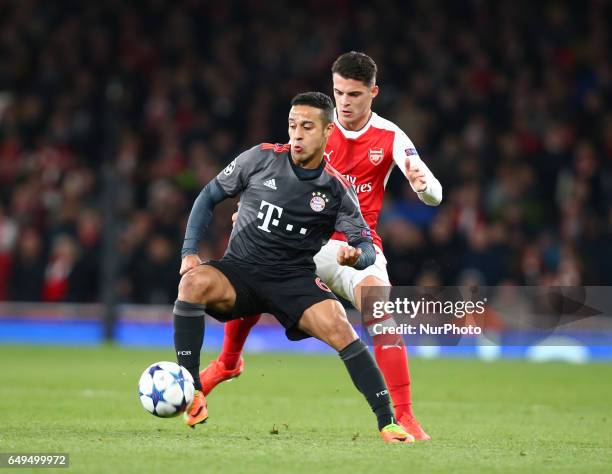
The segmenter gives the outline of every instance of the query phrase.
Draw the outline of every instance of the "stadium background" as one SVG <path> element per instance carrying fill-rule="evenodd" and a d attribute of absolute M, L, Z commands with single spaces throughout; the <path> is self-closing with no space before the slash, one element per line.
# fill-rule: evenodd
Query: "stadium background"
<path fill-rule="evenodd" d="M 290 9 L 264 2 L 173 2 L 155 0 L 142 2 L 3 2 L 0 45 L 3 59 L 0 71 L 0 300 L 93 302 L 101 299 L 98 269 L 104 257 L 106 171 L 110 172 L 117 209 L 116 248 L 120 262 L 119 301 L 129 303 L 166 303 L 175 297 L 179 251 L 188 210 L 201 187 L 240 151 L 262 141 L 285 142 L 288 100 L 299 90 L 330 90 L 330 65 L 338 54 L 349 49 L 363 50 L 377 59 L 381 94 L 374 104 L 376 112 L 393 120 L 407 132 L 444 187 L 445 201 L 439 208 L 422 207 L 399 172 L 393 174 L 381 223 L 391 278 L 395 284 L 415 284 L 427 277 L 453 285 L 470 273 L 484 284 L 540 284 L 553 280 L 569 284 L 612 285 L 612 165 L 612 114 L 609 107 L 611 84 L 606 2 L 551 3 L 417 2 L 405 7 L 399 2 L 310 1 Z M 218 217 L 203 250 L 205 255 L 220 256 L 227 242 L 230 205 Z"/>
<path fill-rule="evenodd" d="M 260 142 L 286 142 L 287 103 L 298 90 L 320 90 L 330 93 L 330 65 L 338 54 L 352 48 L 370 53 L 378 63 L 381 93 L 373 105 L 376 112 L 391 119 L 407 132 L 444 187 L 444 202 L 436 209 L 421 204 L 399 171 L 392 174 L 379 227 L 384 242 L 391 280 L 396 285 L 440 284 L 612 285 L 612 114 L 610 110 L 611 73 L 606 2 L 410 2 L 309 1 L 300 6 L 254 1 L 237 2 L 171 1 L 48 2 L 2 2 L 0 49 L 3 59 L 0 68 L 0 302 L 93 303 L 94 307 L 2 305 L 4 341 L 63 338 L 81 341 L 89 330 L 93 341 L 114 337 L 128 343 L 143 332 L 127 335 L 122 320 L 168 320 L 166 306 L 149 311 L 127 305 L 168 305 L 175 297 L 183 231 L 192 201 L 202 187 L 240 151 Z M 220 257 L 226 245 L 234 203 L 220 205 L 201 252 L 206 257 Z M 42 331 L 20 330 L 34 313 L 36 321 L 48 316 Z M 72 314 L 72 326 L 49 325 Z M 215 347 L 217 333 L 213 329 L 211 343 Z"/>
<path fill-rule="evenodd" d="M 312 0 L 301 2 L 162 0 L 83 2 L 76 1 L 0 0 L 0 358 L 3 374 L 0 390 L 0 452 L 69 452 L 74 472 L 344 472 L 538 472 L 609 472 L 612 453 L 611 404 L 612 317 L 602 317 L 586 331 L 544 347 L 478 345 L 409 347 L 415 412 L 434 440 L 407 448 L 380 444 L 370 416 L 336 357 L 313 340 L 290 344 L 274 321 L 261 321 L 247 342 L 247 369 L 238 381 L 220 386 L 208 399 L 211 421 L 203 430 L 187 431 L 179 421 L 158 420 L 141 411 L 134 389 L 141 371 L 154 360 L 173 360 L 170 304 L 175 298 L 183 230 L 192 201 L 202 187 L 240 151 L 259 142 L 285 142 L 288 101 L 297 91 L 318 89 L 331 94 L 330 65 L 337 55 L 350 49 L 366 51 L 378 62 L 381 91 L 373 110 L 403 127 L 444 187 L 444 201 L 437 209 L 421 205 L 398 170 L 392 174 L 380 223 L 391 280 L 395 285 L 603 285 L 612 285 L 612 133 L 609 1 L 393 1 Z M 218 258 L 226 246 L 234 202 L 220 205 L 201 254 Z M 221 345 L 222 325 L 207 323 L 205 348 L 214 351 Z"/>

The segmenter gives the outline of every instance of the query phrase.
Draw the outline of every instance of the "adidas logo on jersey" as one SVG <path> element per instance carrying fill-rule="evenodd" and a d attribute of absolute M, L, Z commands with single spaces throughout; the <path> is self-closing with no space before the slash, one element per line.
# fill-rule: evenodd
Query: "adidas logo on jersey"
<path fill-rule="evenodd" d="M 271 180 L 264 181 L 263 185 L 268 187 L 274 190 L 277 190 L 275 179 L 269 179 Z"/>

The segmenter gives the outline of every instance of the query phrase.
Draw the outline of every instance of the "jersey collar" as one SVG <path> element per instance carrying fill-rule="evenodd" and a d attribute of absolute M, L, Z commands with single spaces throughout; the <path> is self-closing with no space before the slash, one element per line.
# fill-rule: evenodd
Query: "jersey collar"
<path fill-rule="evenodd" d="M 369 119 L 366 123 L 361 129 L 354 131 L 346 129 L 339 121 L 337 113 L 337 109 L 334 109 L 334 122 L 335 124 L 346 138 L 351 139 L 357 139 L 367 131 L 370 127 L 374 119 L 378 115 L 372 111 Z"/>
<path fill-rule="evenodd" d="M 321 163 L 317 168 L 311 169 L 305 169 L 298 166 L 294 163 L 289 152 L 287 154 L 287 158 L 292 169 L 297 178 L 301 181 L 308 180 L 312 180 L 318 178 L 322 174 L 323 170 L 326 166 L 326 161 L 324 158 Z"/>

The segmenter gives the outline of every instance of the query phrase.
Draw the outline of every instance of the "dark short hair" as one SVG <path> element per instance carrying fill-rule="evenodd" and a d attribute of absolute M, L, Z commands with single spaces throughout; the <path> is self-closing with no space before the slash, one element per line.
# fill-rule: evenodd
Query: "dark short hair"
<path fill-rule="evenodd" d="M 357 80 L 362 82 L 368 86 L 372 86 L 376 83 L 377 67 L 373 59 L 369 56 L 362 52 L 350 51 L 339 56 L 332 66 L 332 74 L 336 73 L 345 78 Z"/>
<path fill-rule="evenodd" d="M 291 101 L 291 106 L 300 105 L 305 105 L 320 109 L 325 123 L 326 124 L 333 122 L 333 114 L 334 106 L 331 98 L 327 95 L 321 92 L 305 92 L 295 95 Z"/>

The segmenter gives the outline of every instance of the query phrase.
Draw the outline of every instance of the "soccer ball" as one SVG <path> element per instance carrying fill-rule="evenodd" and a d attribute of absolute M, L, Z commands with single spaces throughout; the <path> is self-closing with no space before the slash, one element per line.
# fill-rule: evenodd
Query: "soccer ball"
<path fill-rule="evenodd" d="M 190 373 L 184 368 L 173 362 L 162 361 L 154 363 L 144 370 L 139 381 L 139 397 L 144 409 L 155 416 L 167 418 L 175 416 L 183 412 L 192 402 L 194 395 L 194 380 Z"/>

